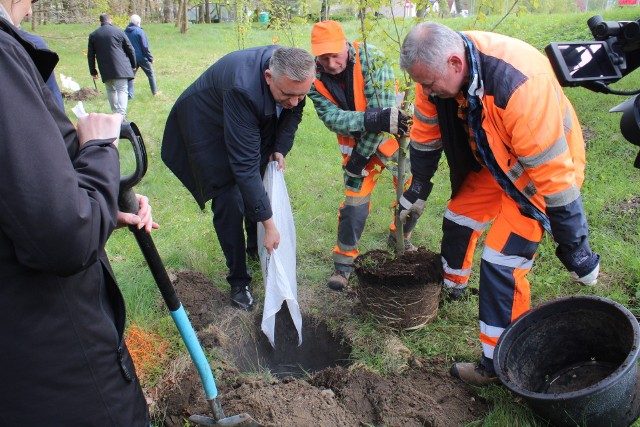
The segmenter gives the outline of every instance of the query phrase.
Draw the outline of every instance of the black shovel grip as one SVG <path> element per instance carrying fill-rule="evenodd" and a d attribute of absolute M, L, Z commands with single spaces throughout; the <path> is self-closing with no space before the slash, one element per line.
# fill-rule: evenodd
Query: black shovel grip
<path fill-rule="evenodd" d="M 130 213 L 137 214 L 139 206 L 133 187 L 140 182 L 146 173 L 148 164 L 146 151 L 142 137 L 138 128 L 133 122 L 123 122 L 121 129 L 120 139 L 127 139 L 132 145 L 136 164 L 135 171 L 131 174 L 121 177 L 118 202 L 120 211 Z M 135 226 L 129 226 L 136 239 L 166 304 L 170 311 L 178 310 L 181 304 L 150 234 L 143 229 L 139 229 Z"/>
<path fill-rule="evenodd" d="M 139 130 L 135 123 L 126 121 L 122 123 L 120 134 L 120 140 L 126 139 L 130 142 L 132 146 L 136 164 L 135 171 L 128 175 L 122 176 L 120 179 L 120 192 L 122 193 L 124 190 L 132 188 L 140 182 L 146 173 L 148 165 L 146 151 L 143 139 Z M 137 207 L 134 212 L 137 212 Z"/>

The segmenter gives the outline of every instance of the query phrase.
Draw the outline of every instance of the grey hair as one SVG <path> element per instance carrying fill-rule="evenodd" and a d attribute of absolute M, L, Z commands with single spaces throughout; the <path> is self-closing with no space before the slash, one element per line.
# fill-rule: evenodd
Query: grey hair
<path fill-rule="evenodd" d="M 429 68 L 440 73 L 445 73 L 447 61 L 452 54 L 464 54 L 465 50 L 463 39 L 458 33 L 442 24 L 431 22 L 425 22 L 416 26 L 408 33 L 403 42 L 400 55 L 400 67 L 404 70 L 411 68 L 416 62 L 420 62 Z"/>
<path fill-rule="evenodd" d="M 291 47 L 279 47 L 273 53 L 269 63 L 269 69 L 273 78 L 277 79 L 284 75 L 294 81 L 302 82 L 315 75 L 315 62 L 310 53 L 303 49 Z"/>
<path fill-rule="evenodd" d="M 141 19 L 139 15 L 135 14 L 132 14 L 130 18 L 130 23 L 134 25 L 139 26 L 141 22 Z"/>

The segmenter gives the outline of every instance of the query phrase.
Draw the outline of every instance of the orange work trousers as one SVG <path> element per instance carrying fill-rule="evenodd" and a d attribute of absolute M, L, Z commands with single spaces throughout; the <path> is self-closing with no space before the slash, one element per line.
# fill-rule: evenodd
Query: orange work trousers
<path fill-rule="evenodd" d="M 531 268 L 538 246 L 543 234 L 543 229 L 539 222 L 522 214 L 519 205 L 504 191 L 486 168 L 482 168 L 480 172 L 470 172 L 457 194 L 449 202 L 443 220 L 443 238 L 441 246 L 442 259 L 445 275 L 445 288 L 462 288 L 466 286 L 470 276 L 474 252 L 478 239 L 487 228 L 489 229 L 481 259 L 479 285 L 479 311 L 480 337 L 484 355 L 492 359 L 495 346 L 501 334 L 508 325 L 530 308 L 530 284 L 526 277 Z"/>
<path fill-rule="evenodd" d="M 370 209 L 371 195 L 378 181 L 379 176 L 385 169 L 385 164 L 375 155 L 369 162 L 365 169 L 370 174 L 363 178 L 363 182 L 359 191 L 355 191 L 345 188 L 345 199 L 338 210 L 338 230 L 337 243 L 333 250 L 333 259 L 337 270 L 351 272 L 354 260 L 359 255 L 358 244 L 363 232 Z M 395 232 L 395 216 L 397 201 L 392 204 L 394 214 L 390 227 L 390 232 Z M 397 188 L 398 180 L 394 175 L 393 180 L 394 188 Z M 405 186 L 410 185 L 411 179 L 410 177 Z"/>

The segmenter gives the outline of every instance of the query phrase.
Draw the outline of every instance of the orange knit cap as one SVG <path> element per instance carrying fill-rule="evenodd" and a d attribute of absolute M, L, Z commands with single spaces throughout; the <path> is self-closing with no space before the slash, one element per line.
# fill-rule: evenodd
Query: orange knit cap
<path fill-rule="evenodd" d="M 339 53 L 344 49 L 346 37 L 341 26 L 338 22 L 331 20 L 326 20 L 315 24 L 312 30 L 311 37 L 311 49 L 314 56 L 318 56 L 330 53 Z"/>

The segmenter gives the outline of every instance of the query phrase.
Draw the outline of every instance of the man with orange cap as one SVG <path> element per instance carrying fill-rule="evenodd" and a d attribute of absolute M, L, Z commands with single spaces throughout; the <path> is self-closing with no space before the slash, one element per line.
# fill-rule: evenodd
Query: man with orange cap
<path fill-rule="evenodd" d="M 334 271 L 327 284 L 330 289 L 341 291 L 347 286 L 354 260 L 358 254 L 358 244 L 369 213 L 371 195 L 380 173 L 387 167 L 394 176 L 394 185 L 397 185 L 398 143 L 393 135 L 401 135 L 408 131 L 408 116 L 396 107 L 395 77 L 383 54 L 373 46 L 348 42 L 339 22 L 329 20 L 314 24 L 311 36 L 311 48 L 317 64 L 316 80 L 309 93 L 319 117 L 329 129 L 337 134 L 339 146 L 343 159 L 345 199 L 339 209 L 337 243 L 333 251 Z M 403 227 L 405 250 L 416 250 L 408 239 L 415 224 Z M 390 227 L 389 243 L 395 247 L 395 218 Z"/>

